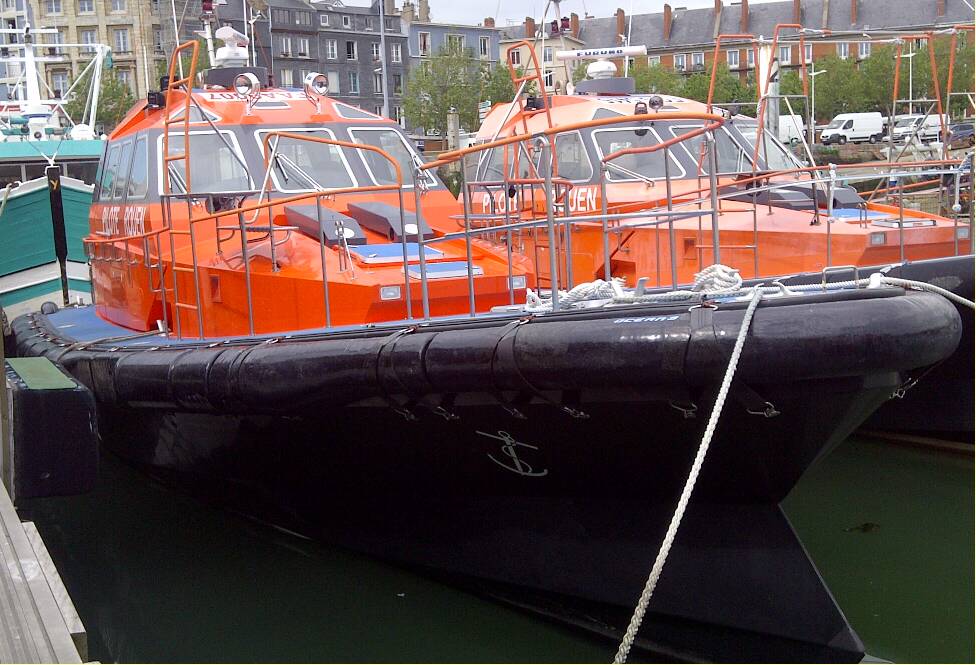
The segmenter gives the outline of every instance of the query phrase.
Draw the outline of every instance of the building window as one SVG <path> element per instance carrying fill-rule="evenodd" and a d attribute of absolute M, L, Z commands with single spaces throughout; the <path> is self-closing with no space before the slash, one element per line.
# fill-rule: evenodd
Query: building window
<path fill-rule="evenodd" d="M 396 95 L 402 95 L 403 91 L 403 78 L 402 74 L 396 73 L 392 75 L 393 83 L 393 93 Z"/>
<path fill-rule="evenodd" d="M 116 74 L 119 81 L 132 90 L 132 78 L 131 71 L 127 69 L 119 69 Z"/>
<path fill-rule="evenodd" d="M 804 54 L 805 62 L 809 64 L 813 62 L 813 44 L 804 44 Z"/>
<path fill-rule="evenodd" d="M 117 53 L 129 53 L 130 49 L 129 34 L 128 29 L 118 29 L 114 31 L 113 37 L 114 51 Z"/>
<path fill-rule="evenodd" d="M 648 56 L 647 63 L 649 67 L 660 66 L 661 61 L 661 57 L 658 55 L 651 55 L 653 56 Z"/>
<path fill-rule="evenodd" d="M 382 93 L 382 73 L 374 73 L 373 83 L 374 93 L 378 95 Z"/>
<path fill-rule="evenodd" d="M 297 41 L 298 53 L 296 54 L 300 57 L 309 57 L 310 53 L 309 46 L 309 38 L 298 38 Z"/>
<path fill-rule="evenodd" d="M 299 11 L 295 13 L 295 24 L 302 26 L 311 26 L 311 14 L 308 12 Z"/>
<path fill-rule="evenodd" d="M 342 18 L 342 27 L 345 29 L 350 29 L 351 27 L 351 17 L 347 15 L 343 15 Z"/>
<path fill-rule="evenodd" d="M 273 9 L 272 14 L 273 22 L 276 24 L 289 24 L 289 14 L 287 10 L 277 9 Z"/>
<path fill-rule="evenodd" d="M 370 46 L 371 46 L 371 56 L 374 61 L 379 61 L 381 56 L 380 43 L 378 42 L 372 42 Z"/>
<path fill-rule="evenodd" d="M 516 49 L 509 52 L 509 59 L 512 65 L 517 66 L 521 64 L 521 55 L 520 50 Z"/>
<path fill-rule="evenodd" d="M 871 53 L 871 42 L 860 42 L 858 45 L 858 55 L 859 59 L 864 59 L 870 57 Z"/>
<path fill-rule="evenodd" d="M 320 26 L 324 27 L 328 27 L 330 24 L 329 19 L 329 15 L 327 14 L 321 14 L 320 17 Z"/>
<path fill-rule="evenodd" d="M 46 0 L 46 4 L 45 6 L 47 14 L 62 14 L 62 4 L 61 0 Z"/>
<path fill-rule="evenodd" d="M 289 69 L 281 69 L 279 76 L 279 82 L 282 87 L 293 87 L 294 83 L 293 75 L 293 71 Z"/>
<path fill-rule="evenodd" d="M 747 51 L 747 67 L 751 69 L 755 67 L 755 51 L 750 47 Z"/>
<path fill-rule="evenodd" d="M 481 58 L 488 58 L 490 55 L 490 38 L 482 35 L 479 39 L 479 53 Z"/>
<path fill-rule="evenodd" d="M 94 13 L 94 0 L 79 0 L 78 5 L 78 13 Z"/>
<path fill-rule="evenodd" d="M 548 89 L 553 88 L 554 84 L 554 72 L 550 69 L 546 69 L 544 76 L 544 86 Z"/>
<path fill-rule="evenodd" d="M 553 62 L 553 47 L 544 47 L 543 54 L 543 62 L 548 63 Z"/>
<path fill-rule="evenodd" d="M 394 106 L 393 111 L 394 118 L 398 124 L 400 124 L 403 128 L 405 125 L 405 119 L 402 107 L 398 106 Z"/>
<path fill-rule="evenodd" d="M 451 51 L 458 52 L 463 50 L 465 45 L 465 40 L 463 35 L 449 34 L 446 37 L 446 41 L 448 46 Z"/>
<path fill-rule="evenodd" d="M 687 54 L 674 54 L 674 69 L 677 71 L 687 71 Z"/>
<path fill-rule="evenodd" d="M 52 44 L 60 44 L 64 43 L 64 36 L 60 30 L 50 34 L 47 43 Z M 49 53 L 53 55 L 61 55 L 62 53 L 61 48 L 53 48 L 49 49 Z"/>
<path fill-rule="evenodd" d="M 365 30 L 370 31 L 374 30 L 373 29 L 373 21 L 372 17 L 368 16 L 366 17 L 365 18 Z"/>
<path fill-rule="evenodd" d="M 329 90 L 330 94 L 334 95 L 338 95 L 340 92 L 340 86 L 338 73 L 334 71 L 328 71 L 327 75 Z"/>
<path fill-rule="evenodd" d="M 359 74 L 356 72 L 349 72 L 349 93 L 353 95 L 358 95 L 360 90 L 359 87 Z"/>
<path fill-rule="evenodd" d="M 326 58 L 332 60 L 337 59 L 337 40 L 331 39 L 325 41 L 326 47 Z"/>
<path fill-rule="evenodd" d="M 849 43 L 838 43 L 837 46 L 837 52 L 838 56 L 842 59 L 847 59 L 849 56 Z"/>
<path fill-rule="evenodd" d="M 52 88 L 55 98 L 61 98 L 67 92 L 68 84 L 68 76 L 67 72 L 61 71 L 57 71 L 52 74 Z"/>
<path fill-rule="evenodd" d="M 163 53 L 163 49 L 162 30 L 159 28 L 154 28 L 153 33 L 153 44 L 155 53 Z M 93 36 L 92 42 L 94 40 L 94 34 L 92 30 Z M 90 43 L 89 41 L 84 43 Z"/>
<path fill-rule="evenodd" d="M 394 63 L 402 63 L 402 45 L 399 43 L 391 44 L 391 61 Z"/>
<path fill-rule="evenodd" d="M 303 84 L 310 72 L 310 70 L 304 69 L 299 69 L 298 72 L 299 76 L 298 77 L 300 82 Z"/>
<path fill-rule="evenodd" d="M 346 41 L 346 56 L 347 60 L 358 60 L 358 44 L 354 41 Z"/>
<path fill-rule="evenodd" d="M 697 71 L 704 69 L 704 52 L 694 52 L 692 55 L 692 61 L 693 69 Z"/>
<path fill-rule="evenodd" d="M 791 62 L 791 56 L 792 50 L 790 46 L 780 46 L 779 49 L 779 59 L 780 65 L 789 65 Z"/>
<path fill-rule="evenodd" d="M 95 29 L 83 29 L 79 34 L 81 43 L 86 44 L 95 44 L 97 41 L 97 34 Z M 90 47 L 85 47 L 81 50 L 85 53 L 94 53 L 96 49 L 93 45 Z M 156 32 L 160 32 L 158 29 Z"/>
<path fill-rule="evenodd" d="M 112 0 L 111 5 L 111 10 L 114 12 L 126 12 L 126 0 Z"/>
<path fill-rule="evenodd" d="M 430 34 L 429 32 L 418 32 L 418 38 L 419 56 L 429 56 L 431 51 Z"/>
<path fill-rule="evenodd" d="M 281 55 L 288 57 L 292 56 L 292 45 L 290 37 L 279 37 L 280 51 Z"/>
<path fill-rule="evenodd" d="M 740 65 L 740 50 L 728 50 L 727 53 L 727 63 L 730 70 L 738 69 Z"/>

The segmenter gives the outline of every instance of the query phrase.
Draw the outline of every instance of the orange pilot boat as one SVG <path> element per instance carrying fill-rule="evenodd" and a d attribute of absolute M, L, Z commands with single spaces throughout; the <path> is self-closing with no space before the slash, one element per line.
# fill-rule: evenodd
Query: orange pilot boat
<path fill-rule="evenodd" d="M 951 302 L 881 275 L 840 285 L 750 287 L 700 278 L 695 291 L 670 291 L 596 281 L 562 293 L 555 285 L 561 270 L 584 281 L 603 274 L 602 255 L 627 256 L 630 234 L 647 226 L 648 211 L 584 218 L 605 203 L 551 168 L 486 190 L 489 206 L 479 211 L 467 186 L 459 204 L 435 175 L 438 162 L 422 164 L 397 124 L 328 98 L 323 76 L 310 73 L 300 91 L 266 87 L 267 72 L 244 64 L 240 35 L 221 27 L 217 64 L 196 81 L 196 42 L 178 46 L 163 90 L 132 110 L 109 139 L 92 210 L 89 246 L 95 305 L 25 314 L 11 325 L 18 354 L 51 357 L 96 396 L 101 442 L 135 465 L 308 535 L 428 570 L 598 632 L 618 636 L 667 524 L 682 524 L 634 648 L 699 660 L 861 661 L 864 650 L 779 507 L 808 466 L 832 449 L 914 374 L 949 357 L 958 344 L 963 323 Z M 653 135 L 652 123 L 687 121 L 687 112 L 662 111 L 597 118 L 611 153 L 626 150 L 615 137 Z M 700 248 L 696 227 L 711 204 L 663 212 L 682 241 L 682 277 Z M 658 191 L 669 181 L 625 185 Z M 498 147 L 525 142 L 519 135 L 497 141 Z M 521 214 L 530 202 L 542 217 Z M 725 117 L 700 113 L 720 127 Z M 556 137 L 557 154 L 572 142 Z"/>

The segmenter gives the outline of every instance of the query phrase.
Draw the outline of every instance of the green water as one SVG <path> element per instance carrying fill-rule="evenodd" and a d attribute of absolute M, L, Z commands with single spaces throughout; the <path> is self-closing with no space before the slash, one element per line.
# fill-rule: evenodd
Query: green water
<path fill-rule="evenodd" d="M 388 565 L 301 539 L 171 492 L 107 456 L 97 490 L 87 496 L 33 501 L 24 514 L 36 521 L 89 633 L 90 658 L 106 662 L 331 662 L 610 662 L 616 645 L 510 609 Z M 787 502 L 788 512 L 837 599 L 873 655 L 901 662 L 973 662 L 974 587 L 974 487 L 972 458 L 854 440 L 843 445 L 808 475 Z"/>

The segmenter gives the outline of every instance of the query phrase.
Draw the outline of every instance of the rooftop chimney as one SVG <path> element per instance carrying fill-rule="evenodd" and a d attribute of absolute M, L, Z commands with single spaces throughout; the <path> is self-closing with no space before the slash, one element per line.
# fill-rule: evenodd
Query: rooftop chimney
<path fill-rule="evenodd" d="M 857 8 L 858 0 L 851 0 L 851 24 L 853 25 L 857 24 Z"/>
<path fill-rule="evenodd" d="M 525 37 L 528 39 L 532 39 L 535 37 L 536 29 L 535 22 L 532 17 L 526 17 L 524 22 L 525 32 Z"/>
<path fill-rule="evenodd" d="M 579 16 L 575 13 L 571 13 L 570 18 L 570 24 L 571 34 L 574 38 L 578 38 L 580 30 Z"/>
<path fill-rule="evenodd" d="M 936 7 L 937 5 L 937 16 L 944 16 L 946 12 L 945 4 L 945 0 L 937 0 Z"/>
<path fill-rule="evenodd" d="M 384 14 L 390 16 L 396 14 L 395 0 L 384 0 Z"/>
<path fill-rule="evenodd" d="M 413 3 L 409 0 L 404 0 L 402 7 L 401 15 L 401 19 L 408 24 L 412 23 L 415 16 L 415 12 Z"/>
<path fill-rule="evenodd" d="M 483 26 L 487 28 L 494 28 L 495 26 L 495 19 L 492 17 L 486 17 L 483 22 Z"/>
<path fill-rule="evenodd" d="M 425 23 L 430 22 L 429 0 L 419 0 L 418 5 L 418 10 L 417 12 L 419 21 Z"/>
<path fill-rule="evenodd" d="M 626 35 L 626 19 L 624 10 L 619 7 L 616 11 L 616 21 L 617 35 Z M 623 44 L 623 37 L 618 37 L 618 41 Z"/>
<path fill-rule="evenodd" d="M 669 41 L 670 39 L 672 24 L 672 9 L 670 4 L 664 4 L 663 35 L 664 41 Z"/>
<path fill-rule="evenodd" d="M 801 5 L 801 0 L 793 0 L 793 23 L 798 24 L 802 24 L 801 16 L 802 12 Z"/>
<path fill-rule="evenodd" d="M 744 34 L 749 33 L 749 24 L 750 20 L 749 11 L 748 0 L 742 0 L 740 9 L 741 13 L 740 18 L 740 32 Z"/>

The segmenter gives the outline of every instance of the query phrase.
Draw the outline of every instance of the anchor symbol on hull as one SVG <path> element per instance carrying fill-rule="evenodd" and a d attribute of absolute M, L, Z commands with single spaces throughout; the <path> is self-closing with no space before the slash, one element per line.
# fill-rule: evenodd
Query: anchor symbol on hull
<path fill-rule="evenodd" d="M 491 453 L 487 453 L 488 458 L 496 464 L 503 468 L 519 475 L 531 477 L 540 477 L 548 475 L 548 468 L 540 471 L 534 471 L 531 465 L 519 457 L 517 448 L 526 448 L 532 450 L 538 450 L 537 446 L 518 441 L 506 431 L 499 430 L 497 435 L 476 430 L 476 434 L 503 442 L 501 450 L 508 457 L 508 461 L 502 461 L 494 457 Z"/>

